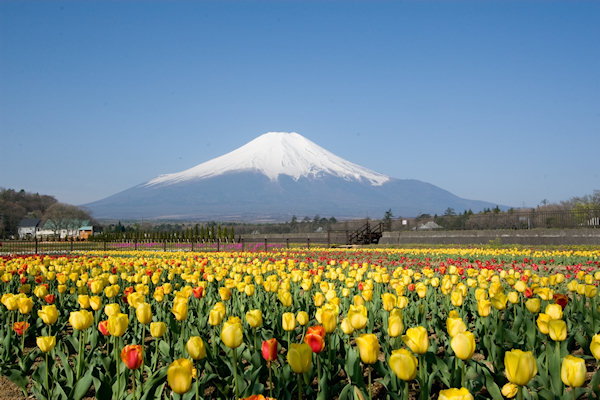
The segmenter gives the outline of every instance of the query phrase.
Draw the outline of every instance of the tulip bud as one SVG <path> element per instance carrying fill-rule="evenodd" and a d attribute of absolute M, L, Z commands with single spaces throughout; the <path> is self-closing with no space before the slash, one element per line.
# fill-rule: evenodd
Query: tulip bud
<path fill-rule="evenodd" d="M 322 335 L 318 332 L 311 330 L 306 334 L 304 338 L 304 342 L 310 346 L 312 352 L 316 353 L 320 353 L 324 349 L 325 343 L 324 338 L 324 334 Z"/>
<path fill-rule="evenodd" d="M 367 309 L 364 305 L 350 305 L 348 312 L 348 318 L 352 326 L 355 330 L 359 330 L 365 328 L 368 322 Z"/>
<path fill-rule="evenodd" d="M 128 369 L 133 369 L 131 370 L 138 369 L 143 363 L 143 356 L 142 349 L 141 345 L 126 345 L 122 350 L 121 355 L 121 359 Z"/>
<path fill-rule="evenodd" d="M 262 355 L 264 359 L 268 362 L 269 362 L 273 361 L 277 359 L 278 347 L 278 343 L 276 339 L 275 338 L 271 338 L 271 339 L 263 341 L 261 351 L 262 349 Z"/>
<path fill-rule="evenodd" d="M 103 320 L 98 323 L 98 329 L 103 335 L 104 336 L 110 336 L 110 333 L 108 329 L 108 320 Z"/>
<path fill-rule="evenodd" d="M 222 301 L 226 301 L 230 299 L 231 295 L 231 290 L 225 287 L 219 287 L 218 291 L 219 293 L 219 295 Z"/>
<path fill-rule="evenodd" d="M 89 297 L 88 295 L 79 295 L 78 298 L 78 302 L 80 306 L 80 308 L 85 309 L 90 308 L 90 304 Z"/>
<path fill-rule="evenodd" d="M 129 322 L 128 315 L 123 313 L 119 313 L 108 318 L 108 328 L 111 336 L 120 337 L 124 334 L 128 326 Z"/>
<path fill-rule="evenodd" d="M 221 339 L 225 345 L 231 348 L 236 348 L 240 346 L 243 340 L 243 334 L 241 322 L 238 317 L 230 317 L 223 325 L 221 333 Z"/>
<path fill-rule="evenodd" d="M 49 352 L 55 347 L 56 343 L 56 337 L 54 336 L 42 336 L 36 338 L 36 343 L 40 350 L 45 353 Z"/>
<path fill-rule="evenodd" d="M 467 330 L 464 321 L 459 317 L 457 318 L 447 318 L 446 323 L 447 331 L 450 337 L 454 337 L 455 336 L 459 333 L 464 332 Z"/>
<path fill-rule="evenodd" d="M 116 315 L 121 312 L 120 307 L 118 304 L 114 303 L 109 303 L 111 304 L 107 304 L 104 309 L 104 312 L 108 318 L 109 317 L 115 315 Z"/>
<path fill-rule="evenodd" d="M 150 325 L 150 332 L 153 338 L 161 338 L 164 334 L 166 331 L 166 324 L 163 322 L 152 322 Z"/>
<path fill-rule="evenodd" d="M 405 349 L 399 349 L 393 351 L 389 359 L 389 364 L 392 370 L 396 375 L 400 379 L 407 381 L 413 380 L 417 374 L 418 360 L 412 353 Z"/>
<path fill-rule="evenodd" d="M 256 309 L 246 312 L 246 320 L 250 327 L 255 328 L 262 326 L 263 322 L 263 320 L 262 313 L 260 309 Z"/>
<path fill-rule="evenodd" d="M 478 301 L 477 305 L 477 309 L 479 316 L 484 317 L 486 317 L 490 315 L 492 305 L 490 300 L 482 299 Z"/>
<path fill-rule="evenodd" d="M 538 372 L 536 361 L 531 351 L 525 352 L 518 349 L 514 349 L 505 353 L 504 361 L 506 377 L 510 382 L 520 386 L 526 385 Z"/>
<path fill-rule="evenodd" d="M 338 316 L 336 311 L 332 308 L 331 308 L 326 305 L 322 308 L 322 312 L 321 316 L 322 320 L 322 324 L 324 328 L 326 333 L 330 333 L 334 331 L 337 325 Z"/>
<path fill-rule="evenodd" d="M 538 314 L 541 308 L 541 300 L 538 298 L 529 298 L 525 303 L 526 308 L 533 314 Z"/>
<path fill-rule="evenodd" d="M 284 330 L 287 331 L 291 331 L 295 329 L 296 323 L 295 315 L 291 312 L 287 312 L 282 315 L 282 325 Z"/>
<path fill-rule="evenodd" d="M 425 328 L 421 326 L 416 327 L 407 329 L 406 334 L 402 336 L 403 342 L 416 354 L 424 354 L 428 351 L 429 343 L 428 334 Z"/>
<path fill-rule="evenodd" d="M 438 400 L 473 400 L 474 398 L 467 389 L 463 387 L 459 389 L 453 388 L 439 391 L 439 395 Z"/>
<path fill-rule="evenodd" d="M 389 312 L 390 311 L 395 307 L 397 301 L 396 296 L 391 293 L 383 293 L 381 296 L 383 308 L 384 310 Z"/>
<path fill-rule="evenodd" d="M 178 321 L 182 321 L 186 319 L 187 318 L 188 310 L 187 298 L 179 297 L 175 297 L 173 304 L 172 312 L 174 315 L 176 320 Z"/>
<path fill-rule="evenodd" d="M 550 320 L 548 323 L 548 332 L 551 339 L 555 341 L 564 341 L 567 336 L 567 327 L 565 321 L 558 319 L 560 320 Z"/>
<path fill-rule="evenodd" d="M 395 315 L 390 315 L 388 319 L 388 334 L 390 337 L 394 337 L 394 338 L 399 336 L 403 333 L 404 329 L 403 320 L 402 322 L 402 317 Z"/>
<path fill-rule="evenodd" d="M 350 335 L 353 334 L 354 330 L 348 318 L 349 317 L 347 317 L 343 319 L 340 326 L 342 330 L 346 335 Z"/>
<path fill-rule="evenodd" d="M 544 313 L 539 313 L 538 316 L 537 320 L 536 320 L 538 328 L 539 329 L 541 333 L 546 335 L 549 333 L 548 328 L 548 324 L 551 319 L 550 316 Z"/>
<path fill-rule="evenodd" d="M 567 355 L 563 360 L 561 368 L 561 379 L 564 384 L 573 388 L 582 386 L 585 382 L 587 369 L 586 370 L 585 361 L 581 358 L 570 355 Z"/>
<path fill-rule="evenodd" d="M 305 343 L 298 344 L 296 343 L 292 343 L 289 350 L 287 354 L 287 359 L 288 363 L 292 369 L 296 373 L 304 373 L 310 370 L 311 366 L 312 356 L 312 351 L 309 345 Z"/>
<path fill-rule="evenodd" d="M 41 310 L 38 310 L 38 317 L 40 317 L 45 324 L 50 325 L 56 323 L 58 316 L 58 311 L 55 305 L 49 305 L 45 306 L 42 306 Z"/>
<path fill-rule="evenodd" d="M 16 335 L 22 336 L 24 335 L 30 324 L 24 321 L 17 321 L 19 322 L 14 322 L 13 326 L 13 330 L 18 334 Z"/>
<path fill-rule="evenodd" d="M 598 360 L 600 359 L 600 334 L 595 334 L 592 338 L 590 345 L 590 350 L 593 356 Z"/>
<path fill-rule="evenodd" d="M 193 336 L 189 338 L 186 344 L 186 349 L 188 353 L 193 360 L 200 360 L 206 358 L 206 352 L 205 345 L 201 337 Z"/>
<path fill-rule="evenodd" d="M 297 321 L 299 325 L 304 326 L 309 322 L 309 316 L 307 312 L 305 311 L 299 311 L 296 316 L 296 321 Z"/>
<path fill-rule="evenodd" d="M 551 319 L 555 320 L 562 319 L 563 315 L 563 311 L 562 307 L 558 304 L 548 304 L 545 310 L 545 314 L 549 315 Z"/>
<path fill-rule="evenodd" d="M 167 369 L 167 381 L 173 392 L 181 395 L 188 392 L 191 387 L 193 371 L 193 363 L 188 359 L 181 358 L 174 361 Z"/>
<path fill-rule="evenodd" d="M 513 398 L 517 395 L 518 391 L 518 386 L 512 383 L 508 382 L 502 387 L 501 392 L 504 397 L 509 398 Z"/>
<path fill-rule="evenodd" d="M 76 311 L 70 312 L 69 322 L 75 330 L 84 330 L 90 327 L 94 319 L 93 314 L 89 311 L 85 310 Z"/>
<path fill-rule="evenodd" d="M 380 350 L 379 343 L 377 337 L 373 334 L 363 334 L 356 338 L 356 342 L 359 348 L 360 356 L 363 363 L 368 364 L 374 364 L 377 360 Z"/>
<path fill-rule="evenodd" d="M 150 304 L 145 302 L 141 302 L 136 309 L 136 316 L 138 320 L 141 324 L 145 325 L 149 324 L 152 320 L 152 312 Z"/>
<path fill-rule="evenodd" d="M 452 338 L 451 343 L 451 347 L 458 358 L 462 360 L 466 360 L 470 359 L 473 355 L 475 350 L 475 339 L 473 334 L 468 331 L 458 333 Z"/>

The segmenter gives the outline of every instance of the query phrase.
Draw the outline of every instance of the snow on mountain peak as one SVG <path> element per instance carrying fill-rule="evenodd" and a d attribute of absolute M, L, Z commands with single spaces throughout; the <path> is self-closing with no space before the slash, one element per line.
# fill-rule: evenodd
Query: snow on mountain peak
<path fill-rule="evenodd" d="M 183 171 L 175 173 L 161 175 L 149 181 L 146 186 L 181 183 L 185 181 L 209 178 L 230 172 L 253 171 L 259 172 L 267 176 L 270 180 L 276 181 L 279 175 L 287 175 L 297 180 L 303 177 L 313 178 L 329 174 L 348 180 L 366 181 L 375 186 L 381 185 L 390 179 L 389 177 L 345 160 L 326 150 L 296 132 L 270 132 L 262 135 L 233 151 Z"/>

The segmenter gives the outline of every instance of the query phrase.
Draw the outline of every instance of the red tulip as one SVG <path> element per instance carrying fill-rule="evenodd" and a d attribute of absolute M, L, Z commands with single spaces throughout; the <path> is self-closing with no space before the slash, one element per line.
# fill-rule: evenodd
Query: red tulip
<path fill-rule="evenodd" d="M 108 329 L 108 320 L 102 320 L 104 321 L 100 321 L 98 325 L 98 330 L 105 336 L 110 336 L 110 333 Z"/>
<path fill-rule="evenodd" d="M 128 345 L 123 348 L 121 355 L 121 359 L 129 369 L 137 369 L 142 365 L 143 361 L 142 350 L 141 345 Z"/>
<path fill-rule="evenodd" d="M 262 342 L 262 355 L 264 359 L 268 362 L 273 361 L 277 358 L 278 347 L 278 343 L 276 339 L 272 338 L 270 339 Z"/>
<path fill-rule="evenodd" d="M 48 304 L 54 304 L 55 300 L 55 295 L 51 294 L 49 294 L 45 296 L 44 299 L 47 303 Z"/>
<path fill-rule="evenodd" d="M 316 333 L 307 333 L 304 339 L 305 343 L 309 345 L 310 346 L 313 353 L 320 353 L 324 348 L 325 344 L 324 337 Z"/>
<path fill-rule="evenodd" d="M 564 294 L 558 294 L 558 293 L 553 296 L 556 303 L 557 304 L 558 304 L 562 307 L 563 311 L 564 309 L 568 303 L 568 296 Z"/>
<path fill-rule="evenodd" d="M 312 326 L 307 328 L 307 334 L 316 334 L 320 336 L 324 339 L 325 337 L 325 330 L 323 326 L 321 325 L 315 325 L 317 326 Z"/>
<path fill-rule="evenodd" d="M 202 298 L 204 294 L 204 290 L 202 286 L 199 286 L 193 289 L 193 293 L 196 298 Z"/>
<path fill-rule="evenodd" d="M 13 328 L 17 335 L 22 336 L 28 328 L 30 324 L 24 321 L 14 322 Z"/>

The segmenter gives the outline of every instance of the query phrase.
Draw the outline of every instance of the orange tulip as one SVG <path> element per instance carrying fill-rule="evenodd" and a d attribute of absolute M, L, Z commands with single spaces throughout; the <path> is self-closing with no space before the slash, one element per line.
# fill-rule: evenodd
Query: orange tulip
<path fill-rule="evenodd" d="M 136 369 L 140 367 L 143 362 L 143 358 L 141 345 L 126 345 L 122 350 L 121 355 L 121 359 L 126 366 L 130 369 Z"/>
<path fill-rule="evenodd" d="M 278 342 L 275 338 L 271 338 L 271 339 L 263 341 L 261 351 L 262 349 L 262 355 L 264 359 L 268 362 L 269 362 L 273 361 L 277 359 L 278 346 Z"/>

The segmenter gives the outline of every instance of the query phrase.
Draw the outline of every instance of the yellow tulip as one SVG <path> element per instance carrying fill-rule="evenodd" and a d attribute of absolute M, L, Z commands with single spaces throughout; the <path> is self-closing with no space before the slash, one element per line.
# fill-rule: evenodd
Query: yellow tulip
<path fill-rule="evenodd" d="M 240 318 L 231 316 L 224 324 L 221 333 L 221 339 L 225 345 L 231 348 L 236 348 L 240 346 L 243 340 L 243 333 L 242 326 Z"/>
<path fill-rule="evenodd" d="M 419 298 L 423 298 L 426 296 L 427 292 L 427 286 L 426 286 L 421 282 L 420 282 L 416 284 L 415 289 Z"/>
<path fill-rule="evenodd" d="M 340 326 L 341 326 L 342 331 L 347 335 L 352 335 L 354 331 L 354 329 L 351 324 L 348 318 L 349 317 L 347 317 L 343 319 Z"/>
<path fill-rule="evenodd" d="M 9 311 L 12 311 L 17 310 L 18 306 L 17 300 L 18 300 L 17 296 L 16 296 L 11 293 L 7 293 L 7 294 L 2 295 L 2 302 Z"/>
<path fill-rule="evenodd" d="M 548 324 L 551 319 L 550 316 L 544 313 L 539 313 L 538 316 L 537 320 L 536 320 L 538 328 L 542 334 L 548 334 Z"/>
<path fill-rule="evenodd" d="M 399 336 L 403 333 L 404 329 L 403 321 L 401 316 L 395 315 L 390 315 L 388 319 L 388 334 L 390 337 L 394 337 L 394 338 Z"/>
<path fill-rule="evenodd" d="M 462 318 L 447 318 L 446 323 L 447 331 L 450 337 L 455 337 L 458 333 L 465 332 L 467 329 L 465 324 Z"/>
<path fill-rule="evenodd" d="M 508 382 L 502 387 L 501 392 L 502 395 L 507 398 L 513 398 L 517 395 L 518 391 L 518 386 L 510 382 Z"/>
<path fill-rule="evenodd" d="M 538 372 L 536 361 L 531 351 L 525 352 L 524 351 L 517 349 L 506 351 L 504 361 L 506 377 L 510 382 L 520 386 L 526 385 Z"/>
<path fill-rule="evenodd" d="M 209 317 L 208 321 L 211 326 L 216 326 L 220 325 L 224 317 L 222 313 L 218 310 L 213 308 L 209 312 Z"/>
<path fill-rule="evenodd" d="M 129 323 L 129 319 L 127 314 L 121 313 L 112 316 L 108 318 L 108 329 L 111 336 L 117 337 L 121 337 L 125 332 L 127 328 Z"/>
<path fill-rule="evenodd" d="M 600 360 L 600 334 L 595 334 L 592 338 L 590 345 L 590 350 L 593 356 L 598 360 Z"/>
<path fill-rule="evenodd" d="M 42 336 L 36 338 L 36 343 L 40 350 L 45 353 L 49 352 L 55 347 L 56 343 L 56 337 L 54 336 Z"/>
<path fill-rule="evenodd" d="M 309 322 L 309 316 L 307 312 L 305 311 L 299 311 L 296 316 L 296 321 L 297 321 L 299 325 L 304 326 Z"/>
<path fill-rule="evenodd" d="M 39 285 L 41 286 L 37 286 L 34 290 L 34 295 L 39 298 L 43 298 L 44 297 L 48 294 L 48 290 L 45 285 Z"/>
<path fill-rule="evenodd" d="M 92 313 L 86 310 L 76 311 L 70 312 L 69 322 L 75 330 L 84 330 L 90 327 L 94 319 Z"/>
<path fill-rule="evenodd" d="M 191 387 L 193 371 L 193 365 L 192 360 L 181 358 L 176 360 L 168 367 L 167 374 L 167 380 L 173 392 L 181 395 L 188 392 Z"/>
<path fill-rule="evenodd" d="M 459 389 L 455 388 L 440 390 L 438 400 L 473 400 L 474 398 L 467 389 L 463 387 Z"/>
<path fill-rule="evenodd" d="M 475 339 L 473 334 L 468 331 L 458 333 L 452 338 L 451 343 L 451 347 L 458 358 L 462 360 L 466 360 L 470 359 L 473 355 L 475 350 Z"/>
<path fill-rule="evenodd" d="M 366 364 L 375 364 L 379 355 L 380 349 L 379 343 L 376 335 L 372 334 L 363 334 L 355 339 L 358 346 L 362 362 Z"/>
<path fill-rule="evenodd" d="M 107 304 L 104 309 L 104 312 L 107 316 L 108 317 L 119 314 L 121 311 L 119 304 L 113 303 L 109 303 L 111 304 Z"/>
<path fill-rule="evenodd" d="M 334 331 L 337 325 L 338 317 L 336 311 L 332 308 L 326 305 L 322 308 L 321 317 L 321 321 L 326 333 L 330 333 Z"/>
<path fill-rule="evenodd" d="M 538 298 L 529 298 L 525 303 L 526 308 L 533 314 L 536 314 L 540 312 L 541 306 L 541 300 Z"/>
<path fill-rule="evenodd" d="M 255 293 L 255 285 L 251 284 L 249 284 L 244 287 L 244 293 L 248 296 L 253 296 Z"/>
<path fill-rule="evenodd" d="M 250 327 L 255 328 L 262 326 L 263 322 L 263 320 L 262 313 L 260 309 L 256 309 L 248 311 L 245 315 L 246 319 L 246 320 Z"/>
<path fill-rule="evenodd" d="M 545 310 L 545 314 L 549 315 L 551 319 L 555 320 L 562 319 L 563 315 L 563 311 L 561 306 L 558 304 L 548 304 Z"/>
<path fill-rule="evenodd" d="M 596 297 L 597 293 L 597 287 L 593 285 L 587 284 L 589 285 L 585 285 L 585 296 L 588 298 L 592 298 Z"/>
<path fill-rule="evenodd" d="M 462 292 L 458 291 L 459 290 L 455 290 L 451 292 L 451 302 L 453 306 L 457 307 L 461 307 L 463 303 L 463 296 Z"/>
<path fill-rule="evenodd" d="M 187 319 L 188 311 L 188 307 L 187 298 L 179 297 L 175 297 L 173 304 L 172 310 L 171 310 L 174 315 L 176 320 L 178 321 L 182 321 L 186 319 Z"/>
<path fill-rule="evenodd" d="M 418 360 L 412 353 L 405 349 L 399 349 L 393 351 L 389 359 L 389 364 L 392 370 L 400 380 L 408 381 L 412 380 L 416 377 L 418 368 Z"/>
<path fill-rule="evenodd" d="M 396 296 L 391 293 L 383 293 L 381 296 L 383 308 L 384 310 L 389 312 L 390 311 L 395 307 L 397 301 Z"/>
<path fill-rule="evenodd" d="M 150 332 L 152 337 L 157 338 L 161 338 L 164 334 L 166 331 L 166 325 L 164 322 L 160 321 L 158 322 L 151 322 L 150 325 Z"/>
<path fill-rule="evenodd" d="M 420 326 L 407 329 L 406 334 L 402 336 L 403 342 L 416 354 L 424 354 L 428 351 L 429 343 L 428 334 L 425 328 L 421 326 Z"/>
<path fill-rule="evenodd" d="M 490 315 L 492 305 L 490 300 L 484 299 L 480 299 L 477 304 L 477 308 L 479 316 L 484 317 L 486 317 Z"/>
<path fill-rule="evenodd" d="M 78 302 L 80 306 L 80 308 L 85 309 L 90 308 L 90 304 L 89 297 L 88 295 L 79 295 L 78 298 Z"/>
<path fill-rule="evenodd" d="M 226 301 L 230 299 L 231 295 L 231 290 L 225 287 L 219 287 L 218 292 L 220 297 L 222 301 Z"/>
<path fill-rule="evenodd" d="M 313 296 L 313 300 L 316 307 L 321 307 L 323 304 L 325 300 L 325 297 L 323 293 L 321 292 L 316 292 Z"/>
<path fill-rule="evenodd" d="M 404 309 L 408 304 L 408 298 L 405 296 L 399 296 L 397 300 L 397 307 L 400 309 Z"/>
<path fill-rule="evenodd" d="M 137 318 L 140 323 L 145 325 L 149 324 L 152 320 L 152 312 L 150 304 L 145 302 L 141 302 L 136 309 L 136 316 Z"/>
<path fill-rule="evenodd" d="M 567 336 L 567 327 L 565 321 L 561 320 L 550 320 L 548 323 L 548 332 L 551 339 L 555 341 L 564 341 Z"/>
<path fill-rule="evenodd" d="M 50 325 L 54 324 L 57 320 L 58 316 L 58 311 L 55 305 L 53 304 L 51 305 L 42 306 L 41 310 L 37 310 L 38 317 L 40 317 L 45 324 Z"/>
<path fill-rule="evenodd" d="M 364 328 L 367 324 L 368 320 L 367 312 L 367 308 L 363 305 L 350 305 L 348 312 L 348 318 L 351 324 L 355 330 L 359 330 Z"/>
<path fill-rule="evenodd" d="M 99 310 L 102 306 L 102 301 L 101 297 L 97 296 L 91 296 L 89 299 L 90 307 L 95 311 Z"/>
<path fill-rule="evenodd" d="M 491 298 L 491 300 L 492 306 L 498 310 L 503 310 L 506 308 L 506 304 L 508 300 L 508 297 L 502 292 L 498 292 L 495 296 Z"/>
<path fill-rule="evenodd" d="M 27 297 L 21 297 L 17 299 L 17 306 L 21 314 L 29 314 L 31 311 L 33 307 L 33 301 L 31 298 Z"/>
<path fill-rule="evenodd" d="M 285 331 L 291 331 L 295 329 L 296 325 L 296 321 L 295 316 L 292 312 L 287 312 L 282 315 L 282 326 Z"/>
<path fill-rule="evenodd" d="M 291 343 L 287 356 L 288 363 L 292 369 L 296 373 L 304 373 L 309 371 L 311 367 L 312 355 L 312 349 L 308 344 L 304 343 L 299 344 L 295 343 Z"/>
<path fill-rule="evenodd" d="M 561 368 L 561 379 L 564 384 L 573 388 L 582 386 L 585 382 L 587 370 L 585 365 L 585 361 L 581 358 L 570 355 L 567 355 L 563 360 Z"/>
<path fill-rule="evenodd" d="M 519 296 L 517 292 L 516 291 L 512 291 L 508 293 L 508 300 L 511 304 L 515 304 L 519 302 Z M 521 282 L 520 280 L 519 282 Z"/>
<path fill-rule="evenodd" d="M 189 338 L 186 344 L 186 349 L 188 353 L 193 360 L 200 360 L 206 358 L 206 351 L 203 339 L 197 336 L 193 336 Z"/>

